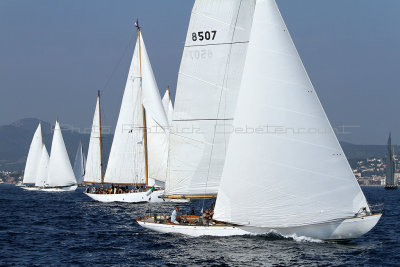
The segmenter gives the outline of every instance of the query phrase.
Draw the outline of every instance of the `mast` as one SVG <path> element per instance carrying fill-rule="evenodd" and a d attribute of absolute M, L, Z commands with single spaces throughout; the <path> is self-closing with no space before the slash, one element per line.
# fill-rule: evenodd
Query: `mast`
<path fill-rule="evenodd" d="M 148 185 L 148 160 L 147 141 L 147 134 L 146 119 L 146 115 L 142 97 L 143 97 L 142 88 L 142 73 L 141 54 L 141 42 L 140 37 L 141 29 L 137 20 L 135 24 L 137 28 L 139 48 L 139 56 L 140 76 L 140 92 L 142 104 L 143 125 L 144 137 L 144 148 L 145 166 L 146 184 L 146 188 Z"/>
<path fill-rule="evenodd" d="M 103 168 L 102 153 L 102 144 L 101 127 L 101 118 L 100 95 L 100 90 L 98 90 L 98 94 L 99 112 L 99 130 L 100 138 L 99 136 L 100 153 L 100 160 L 101 174 L 100 172 L 101 178 L 101 184 L 105 183 L 104 182 Z"/>

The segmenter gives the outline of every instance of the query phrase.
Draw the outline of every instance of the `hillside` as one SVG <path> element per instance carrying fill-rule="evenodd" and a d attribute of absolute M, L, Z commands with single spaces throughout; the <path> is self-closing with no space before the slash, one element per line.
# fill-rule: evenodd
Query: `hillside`
<path fill-rule="evenodd" d="M 52 134 L 52 125 L 48 123 L 35 118 L 27 118 L 19 120 L 8 125 L 0 126 L 0 170 L 7 170 L 11 171 L 24 169 L 26 158 L 31 140 L 34 132 L 40 122 L 42 122 L 42 127 L 44 142 L 50 154 Z M 348 159 L 364 159 L 368 157 L 384 157 L 386 152 L 386 145 L 357 145 L 345 142 L 340 142 Z M 61 125 L 64 139 L 71 162 L 73 165 L 75 154 L 79 143 L 81 140 L 86 154 L 90 134 L 85 134 L 66 128 Z M 104 163 L 106 165 L 112 141 L 112 135 L 103 135 L 103 151 Z M 399 151 L 400 146 L 395 146 L 395 151 Z"/>

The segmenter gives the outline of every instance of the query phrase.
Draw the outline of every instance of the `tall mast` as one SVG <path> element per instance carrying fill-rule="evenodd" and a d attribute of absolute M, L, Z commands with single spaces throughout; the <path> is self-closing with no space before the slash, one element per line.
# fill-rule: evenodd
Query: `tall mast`
<path fill-rule="evenodd" d="M 141 31 L 138 20 L 137 20 L 135 24 L 137 28 L 139 48 L 139 56 L 140 76 L 140 92 L 142 104 L 143 125 L 144 137 L 144 148 L 145 166 L 146 184 L 146 188 L 148 185 L 148 161 L 147 142 L 147 134 L 146 119 L 146 115 L 142 97 L 143 97 L 142 80 L 142 73 L 141 54 L 141 43 L 140 36 Z"/>
<path fill-rule="evenodd" d="M 100 158 L 101 176 L 101 184 L 105 183 L 104 182 L 103 168 L 102 153 L 102 144 L 101 127 L 101 116 L 100 99 L 100 90 L 98 90 L 98 94 L 99 112 L 99 125 L 100 143 L 99 141 L 100 149 Z"/>

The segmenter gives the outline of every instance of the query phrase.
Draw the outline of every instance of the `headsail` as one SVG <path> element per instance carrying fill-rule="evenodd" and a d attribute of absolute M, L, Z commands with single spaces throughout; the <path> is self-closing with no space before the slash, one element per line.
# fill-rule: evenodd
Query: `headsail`
<path fill-rule="evenodd" d="M 34 134 L 29 150 L 27 158 L 26 163 L 23 180 L 24 185 L 25 184 L 35 184 L 36 180 L 36 176 L 39 164 L 41 159 L 42 149 L 43 144 L 42 137 L 41 124 L 40 122 Z"/>
<path fill-rule="evenodd" d="M 57 120 L 56 122 L 54 130 L 49 163 L 47 176 L 46 187 L 59 187 L 75 185 L 77 184 L 70 161 L 68 155 L 63 138 L 59 123 Z"/>
<path fill-rule="evenodd" d="M 251 34 L 233 126 L 235 130 L 231 137 L 216 204 L 214 219 L 244 225 L 260 227 L 287 227 L 313 224 L 352 217 L 364 207 L 368 209 L 368 204 L 355 178 L 311 83 L 274 0 L 257 0 Z"/>
<path fill-rule="evenodd" d="M 100 98 L 100 94 L 99 92 L 97 97 L 95 110 L 93 119 L 91 133 L 89 143 L 87 159 L 86 163 L 85 170 L 84 182 L 89 183 L 102 183 L 102 159 L 101 136 L 101 121 Z"/>
<path fill-rule="evenodd" d="M 389 186 L 393 186 L 397 185 L 397 182 L 395 178 L 395 174 L 396 168 L 394 156 L 394 149 L 391 142 L 391 134 L 390 134 L 388 139 L 387 146 L 387 160 L 386 165 L 387 163 L 386 170 L 386 185 Z"/>
<path fill-rule="evenodd" d="M 120 111 L 104 180 L 106 183 L 125 184 L 146 184 L 144 135 L 143 126 L 143 105 L 145 109 L 147 118 L 151 117 L 158 126 L 162 128 L 168 125 L 168 121 L 162 105 L 158 89 L 149 60 L 141 33 L 139 33 L 139 37 L 136 44 L 125 88 Z"/>
<path fill-rule="evenodd" d="M 167 195 L 196 195 L 217 194 L 226 152 L 232 128 L 231 124 L 236 105 L 236 100 L 239 89 L 254 11 L 255 0 L 213 0 L 196 0 L 192 12 L 178 78 L 177 90 L 174 108 L 174 116 L 170 138 L 169 169 L 166 190 Z"/>
<path fill-rule="evenodd" d="M 169 132 L 167 127 L 162 128 L 149 116 L 147 116 L 147 136 L 148 140 L 149 172 L 149 185 L 155 184 L 163 187 L 166 180 L 167 172 L 168 150 L 169 136 Z M 164 95 L 162 99 L 162 103 L 164 110 L 167 115 L 168 125 L 170 121 L 169 113 L 170 105 L 169 89 L 167 90 Z"/>
<path fill-rule="evenodd" d="M 49 155 L 45 145 L 43 143 L 41 157 L 37 172 L 35 186 L 40 187 L 44 187 L 46 183 L 47 179 L 48 166 L 49 162 Z"/>
<path fill-rule="evenodd" d="M 82 184 L 85 172 L 85 159 L 83 151 L 82 143 L 80 141 L 80 144 L 79 144 L 75 158 L 74 164 L 74 168 L 73 168 L 76 179 L 78 184 Z"/>

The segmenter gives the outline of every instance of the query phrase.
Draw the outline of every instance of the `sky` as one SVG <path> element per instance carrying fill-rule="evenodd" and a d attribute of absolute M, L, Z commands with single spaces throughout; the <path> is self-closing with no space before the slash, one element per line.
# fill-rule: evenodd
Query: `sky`
<path fill-rule="evenodd" d="M 194 0 L 56 0 L 0 0 L 0 126 L 22 118 L 33 117 L 52 122 L 57 118 L 63 123 L 79 128 L 90 128 L 98 89 L 102 91 L 103 125 L 115 125 L 136 37 L 135 20 L 139 18 L 143 36 L 161 94 L 169 84 L 174 95 L 179 67 L 191 11 Z M 399 0 L 276 0 L 281 12 L 328 117 L 340 140 L 360 144 L 385 144 L 390 130 L 394 143 L 400 143 L 400 104 L 400 31 Z"/>

